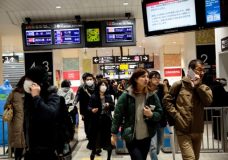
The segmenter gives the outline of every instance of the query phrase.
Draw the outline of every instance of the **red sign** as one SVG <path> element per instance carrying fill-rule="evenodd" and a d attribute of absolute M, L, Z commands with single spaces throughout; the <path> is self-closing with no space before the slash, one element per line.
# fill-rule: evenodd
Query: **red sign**
<path fill-rule="evenodd" d="M 72 80 L 80 80 L 80 72 L 75 70 L 70 70 L 72 71 L 63 71 L 63 79 Z"/>
<path fill-rule="evenodd" d="M 182 69 L 180 68 L 165 68 L 164 71 L 164 76 L 167 77 L 178 77 L 182 76 Z"/>

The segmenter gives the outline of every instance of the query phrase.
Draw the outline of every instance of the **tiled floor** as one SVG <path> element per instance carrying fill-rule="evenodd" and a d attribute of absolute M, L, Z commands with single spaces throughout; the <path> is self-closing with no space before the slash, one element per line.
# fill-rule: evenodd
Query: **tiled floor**
<path fill-rule="evenodd" d="M 84 130 L 84 129 L 82 125 L 79 126 L 78 134 L 79 142 L 76 148 L 73 153 L 73 160 L 89 160 L 89 156 L 91 152 L 91 151 L 86 148 L 87 142 L 89 142 L 85 139 Z M 200 160 L 228 160 L 228 153 L 201 153 L 201 155 Z M 124 155 L 117 155 L 114 150 L 112 154 L 112 160 L 130 160 L 130 156 L 126 154 Z M 164 153 L 161 152 L 159 155 L 159 160 L 174 160 L 172 154 Z M 95 160 L 106 160 L 106 151 L 102 151 L 101 156 L 95 158 Z M 175 154 L 175 160 L 181 160 L 181 154 L 177 153 L 179 154 Z M 150 160 L 149 155 L 147 159 L 148 160 Z"/>
<path fill-rule="evenodd" d="M 73 160 L 89 160 L 89 156 L 91 152 L 91 151 L 86 148 L 87 142 L 88 142 L 85 138 L 83 123 L 80 123 L 80 125 L 78 129 L 78 135 L 79 142 L 72 154 L 73 156 Z M 228 153 L 201 153 L 201 155 L 200 160 L 228 160 Z M 130 156 L 128 154 L 122 155 L 116 154 L 115 151 L 113 151 L 112 156 L 112 160 L 130 160 Z M 160 160 L 174 160 L 172 154 L 164 153 L 161 152 L 158 157 L 159 159 Z M 95 160 L 106 160 L 106 151 L 102 151 L 101 156 L 95 158 Z M 7 159 L 7 156 L 1 156 L 2 152 L 2 147 L 0 147 L 0 160 L 5 159 Z M 175 154 L 175 160 L 181 160 L 181 154 L 177 153 L 179 154 Z M 148 160 L 150 160 L 149 155 L 147 159 Z M 209 135 L 210 139 L 213 139 L 210 137 Z M 210 133 L 210 130 L 209 131 Z"/>

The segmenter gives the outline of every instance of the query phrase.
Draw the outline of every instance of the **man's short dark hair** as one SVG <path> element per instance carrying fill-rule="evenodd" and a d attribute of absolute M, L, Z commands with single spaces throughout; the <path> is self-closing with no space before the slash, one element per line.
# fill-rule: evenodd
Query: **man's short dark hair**
<path fill-rule="evenodd" d="M 92 77 L 94 76 L 90 73 L 87 72 L 83 74 L 82 77 L 82 78 L 84 82 L 87 78 L 88 77 Z"/>
<path fill-rule="evenodd" d="M 190 68 L 194 70 L 195 69 L 197 64 L 199 64 L 203 65 L 203 62 L 202 61 L 198 59 L 193 59 L 195 60 L 191 60 L 189 63 L 188 68 L 189 70 Z"/>

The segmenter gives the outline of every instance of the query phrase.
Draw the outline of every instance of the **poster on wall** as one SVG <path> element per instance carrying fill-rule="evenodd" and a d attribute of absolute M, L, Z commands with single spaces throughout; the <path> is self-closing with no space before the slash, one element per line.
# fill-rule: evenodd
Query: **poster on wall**
<path fill-rule="evenodd" d="M 165 67 L 164 70 L 164 80 L 165 78 L 169 80 L 170 85 L 171 85 L 175 82 L 181 79 L 182 75 L 182 68 L 180 67 Z"/>
<path fill-rule="evenodd" d="M 79 85 L 80 87 L 80 72 L 76 70 L 69 70 L 67 71 L 63 71 L 63 79 L 65 79 L 70 80 L 71 84 L 71 88 L 72 88 L 74 92 L 76 92 L 78 88 Z"/>
<path fill-rule="evenodd" d="M 43 66 L 46 70 L 48 72 L 49 80 L 50 84 L 53 85 L 53 63 L 52 52 L 32 52 L 30 53 L 24 53 L 24 60 L 25 68 L 25 72 L 29 69 L 36 66 Z"/>

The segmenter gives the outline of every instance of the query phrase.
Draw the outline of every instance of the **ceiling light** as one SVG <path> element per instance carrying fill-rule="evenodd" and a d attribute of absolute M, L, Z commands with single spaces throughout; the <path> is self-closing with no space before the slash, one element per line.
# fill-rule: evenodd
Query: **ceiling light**
<path fill-rule="evenodd" d="M 60 9 L 62 7 L 60 6 L 56 6 L 56 9 Z"/>
<path fill-rule="evenodd" d="M 128 5 L 128 2 L 124 2 L 123 4 L 124 6 Z"/>

